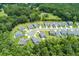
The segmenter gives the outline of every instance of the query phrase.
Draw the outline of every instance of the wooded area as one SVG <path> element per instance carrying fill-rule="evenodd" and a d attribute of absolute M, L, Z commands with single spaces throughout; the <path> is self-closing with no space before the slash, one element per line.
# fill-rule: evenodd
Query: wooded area
<path fill-rule="evenodd" d="M 79 37 L 73 36 L 68 36 L 64 38 L 60 37 L 62 38 L 57 37 L 49 38 L 45 39 L 45 41 L 41 41 L 40 44 L 36 45 L 35 43 L 34 46 L 31 46 L 30 44 L 23 47 L 19 46 L 20 45 L 15 45 L 13 41 L 11 40 L 14 39 L 10 37 L 10 34 L 13 28 L 20 24 L 29 23 L 37 21 L 37 22 L 42 21 L 59 21 L 57 22 L 62 21 L 72 21 L 74 25 L 75 24 L 79 21 L 79 4 L 75 3 L 77 4 L 73 3 L 75 4 L 66 4 L 68 3 L 64 4 L 62 3 L 58 4 L 54 3 L 56 4 L 31 4 L 33 3 L 29 4 L 22 4 L 18 3 L 20 4 L 0 4 L 0 55 L 4 55 L 5 56 L 9 55 L 18 56 L 26 56 L 24 55 L 31 56 L 55 56 L 53 55 L 61 56 L 72 55 L 70 56 L 75 55 L 73 56 L 77 55 L 78 57 L 79 53 Z M 47 18 L 45 17 L 49 16 L 49 18 Z"/>

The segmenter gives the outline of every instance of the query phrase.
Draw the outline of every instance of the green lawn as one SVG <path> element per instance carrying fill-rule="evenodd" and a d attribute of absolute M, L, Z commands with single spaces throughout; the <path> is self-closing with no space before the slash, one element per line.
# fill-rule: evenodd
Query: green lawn
<path fill-rule="evenodd" d="M 61 18 L 50 13 L 42 13 L 40 14 L 41 20 L 53 21 L 61 21 Z"/>

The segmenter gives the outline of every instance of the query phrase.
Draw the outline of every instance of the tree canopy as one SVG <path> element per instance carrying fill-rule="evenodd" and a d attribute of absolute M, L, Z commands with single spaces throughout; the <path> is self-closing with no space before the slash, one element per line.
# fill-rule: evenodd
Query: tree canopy
<path fill-rule="evenodd" d="M 62 38 L 57 37 L 49 38 L 45 39 L 45 41 L 41 41 L 40 44 L 32 46 L 27 45 L 23 47 L 18 46 L 20 45 L 15 45 L 11 38 L 10 39 L 10 34 L 13 28 L 20 24 L 31 22 L 38 21 L 38 22 L 40 21 L 46 21 L 44 20 L 53 21 L 59 21 L 60 18 L 60 21 L 73 21 L 74 24 L 79 21 L 79 4 L 75 3 L 77 4 L 74 3 L 74 4 L 69 3 L 71 4 L 65 3 L 67 4 L 62 3 L 58 4 L 57 3 L 53 4 L 49 4 L 49 3 L 44 4 L 40 3 L 41 4 L 36 4 L 30 3 L 32 4 L 0 4 L 0 53 L 1 57 L 3 54 L 4 56 L 8 55 L 12 56 L 10 55 L 17 56 L 26 56 L 24 55 L 33 56 L 57 56 L 55 55 L 59 56 L 57 55 L 62 56 L 67 56 L 65 55 L 69 56 L 72 55 L 70 56 L 74 55 L 79 56 L 79 37 L 73 36 L 67 36 L 66 38 L 60 37 Z M 46 13 L 47 15 L 43 15 L 42 17 L 44 18 L 41 20 L 41 16 L 40 16 L 42 13 Z M 48 14 L 49 16 L 51 13 L 51 19 L 49 18 L 46 19 L 46 18 Z M 55 17 L 55 19 L 52 18 Z"/>

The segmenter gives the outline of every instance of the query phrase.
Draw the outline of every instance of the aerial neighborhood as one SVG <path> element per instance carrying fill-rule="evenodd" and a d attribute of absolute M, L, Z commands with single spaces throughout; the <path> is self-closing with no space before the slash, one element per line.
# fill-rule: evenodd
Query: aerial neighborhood
<path fill-rule="evenodd" d="M 0 3 L 0 56 L 79 56 L 79 3 L 12 3 L 14 4 L 10 3 L 10 4 L 8 3 L 4 4 L 6 3 Z"/>

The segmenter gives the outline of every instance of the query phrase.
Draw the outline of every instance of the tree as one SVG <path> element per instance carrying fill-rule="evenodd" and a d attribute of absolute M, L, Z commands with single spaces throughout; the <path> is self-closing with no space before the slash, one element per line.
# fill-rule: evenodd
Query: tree
<path fill-rule="evenodd" d="M 73 22 L 74 26 L 76 26 L 77 16 L 74 16 L 73 18 Z"/>

